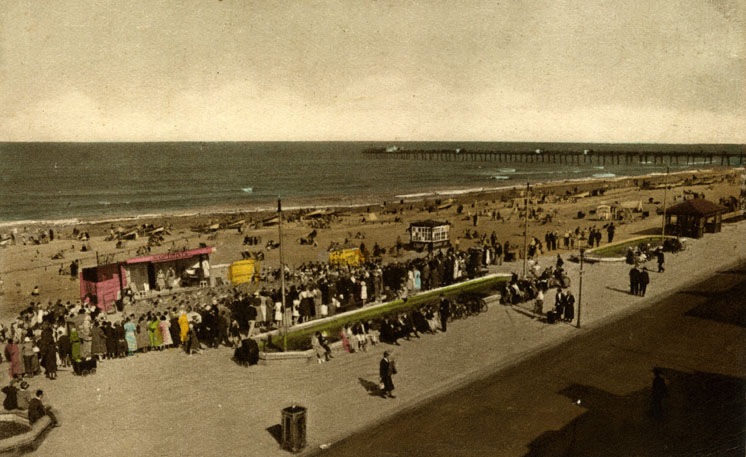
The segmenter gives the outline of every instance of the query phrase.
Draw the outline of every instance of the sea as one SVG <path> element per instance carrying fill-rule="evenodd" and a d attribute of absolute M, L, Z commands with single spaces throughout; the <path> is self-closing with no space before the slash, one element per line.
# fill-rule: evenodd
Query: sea
<path fill-rule="evenodd" d="M 175 142 L 171 143 L 0 143 L 0 225 L 10 225 L 23 221 L 103 220 L 147 215 L 186 214 L 216 210 L 232 211 L 273 208 L 281 198 L 284 208 L 379 204 L 386 200 L 416 199 L 553 181 L 603 179 L 665 172 L 668 165 L 672 171 L 711 168 L 704 158 L 711 152 L 742 150 L 742 145 L 620 144 L 419 142 Z M 369 158 L 361 152 L 370 148 L 394 147 L 406 149 L 446 149 L 512 151 L 592 150 L 598 152 L 679 151 L 698 154 L 700 158 L 689 164 L 578 164 L 507 162 L 401 160 L 394 158 Z"/>

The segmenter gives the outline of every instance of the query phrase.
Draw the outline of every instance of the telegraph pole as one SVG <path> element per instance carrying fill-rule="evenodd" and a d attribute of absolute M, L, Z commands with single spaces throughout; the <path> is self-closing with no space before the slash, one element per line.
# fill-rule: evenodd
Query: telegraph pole
<path fill-rule="evenodd" d="M 280 248 L 280 261 L 282 305 L 283 339 L 283 351 L 287 352 L 287 336 L 288 330 L 286 314 L 286 299 L 285 270 L 283 251 L 282 222 L 282 216 L 281 201 L 278 197 L 278 232 Z"/>
<path fill-rule="evenodd" d="M 523 278 L 526 278 L 527 274 L 527 258 L 528 254 L 527 250 L 528 246 L 528 219 L 529 215 L 528 210 L 529 195 L 528 197 L 530 187 L 529 186 L 529 182 L 527 182 L 525 197 L 525 216 L 524 231 L 523 270 Z"/>

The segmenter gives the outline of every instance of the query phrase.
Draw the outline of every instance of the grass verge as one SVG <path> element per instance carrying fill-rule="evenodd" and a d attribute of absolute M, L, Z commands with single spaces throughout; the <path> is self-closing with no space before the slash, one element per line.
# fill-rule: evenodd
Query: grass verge
<path fill-rule="evenodd" d="M 662 241 L 660 235 L 656 236 L 652 236 L 640 238 L 612 245 L 589 250 L 588 253 L 599 257 L 624 257 L 626 254 L 629 247 L 635 248 L 637 246 L 650 244 L 653 249 L 662 244 Z M 674 237 L 666 236 L 666 238 L 676 238 Z"/>

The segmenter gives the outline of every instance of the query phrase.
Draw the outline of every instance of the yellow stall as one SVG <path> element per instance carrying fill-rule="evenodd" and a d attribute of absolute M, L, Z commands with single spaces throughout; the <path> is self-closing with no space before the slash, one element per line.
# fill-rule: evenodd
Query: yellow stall
<path fill-rule="evenodd" d="M 331 265 L 342 266 L 357 266 L 364 262 L 364 257 L 359 248 L 350 248 L 348 249 L 343 249 L 330 252 L 329 257 L 329 262 Z"/>
<path fill-rule="evenodd" d="M 227 276 L 232 286 L 250 282 L 253 280 L 258 283 L 259 279 L 259 273 L 261 269 L 259 261 L 252 259 L 247 260 L 243 260 L 232 263 L 229 267 Z"/>

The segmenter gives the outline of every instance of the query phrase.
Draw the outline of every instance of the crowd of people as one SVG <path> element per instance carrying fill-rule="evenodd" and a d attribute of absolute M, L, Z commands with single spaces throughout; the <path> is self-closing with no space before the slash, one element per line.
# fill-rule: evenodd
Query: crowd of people
<path fill-rule="evenodd" d="M 188 354 L 200 353 L 203 349 L 220 346 L 237 347 L 243 339 L 258 332 L 279 328 L 284 319 L 293 324 L 333 315 L 339 312 L 373 303 L 406 297 L 417 292 L 455 283 L 480 275 L 485 265 L 495 261 L 494 255 L 486 248 L 458 251 L 452 248 L 427 257 L 387 264 L 365 263 L 355 267 L 315 263 L 304 264 L 295 271 L 286 273 L 287 281 L 284 310 L 281 287 L 263 288 L 252 293 L 236 288 L 215 288 L 206 292 L 186 293 L 166 299 L 162 297 L 145 300 L 127 306 L 113 318 L 96 307 L 82 302 L 63 304 L 61 299 L 54 303 L 33 302 L 7 327 L 0 324 L 0 337 L 5 342 L 4 353 L 11 379 L 32 378 L 43 373 L 50 380 L 56 379 L 58 367 L 72 367 L 76 374 L 93 372 L 99 362 L 150 352 L 180 348 Z M 412 333 L 410 324 L 416 321 L 418 331 L 426 331 L 418 312 L 412 316 L 404 315 L 384 321 L 375 331 L 380 331 L 382 340 L 391 341 Z M 370 327 L 361 323 L 346 329 L 347 346 L 361 350 L 366 349 Z"/>
<path fill-rule="evenodd" d="M 532 310 L 536 318 L 544 317 L 549 324 L 558 321 L 572 322 L 575 317 L 575 298 L 569 290 L 571 280 L 563 268 L 564 262 L 563 258 L 558 254 L 555 266 L 541 267 L 537 261 L 530 261 L 529 274 L 524 278 L 519 278 L 517 274 L 513 274 L 509 283 L 504 286 L 501 292 L 501 300 L 503 304 L 515 305 L 533 301 L 534 306 Z M 556 289 L 554 307 L 545 312 L 545 294 L 552 289 Z"/>

